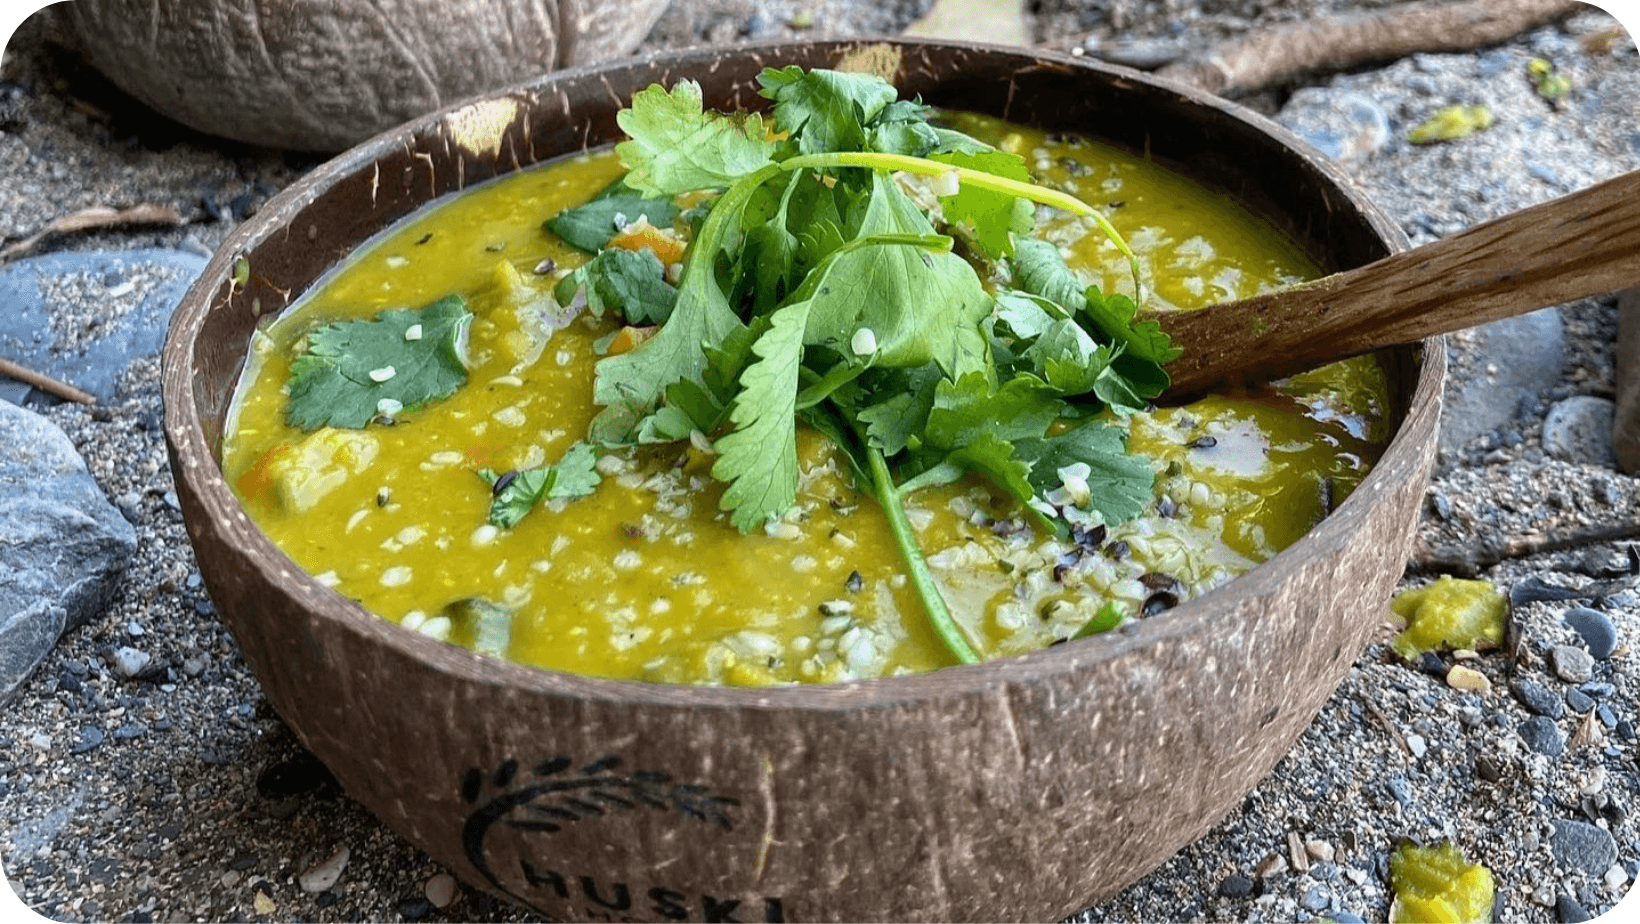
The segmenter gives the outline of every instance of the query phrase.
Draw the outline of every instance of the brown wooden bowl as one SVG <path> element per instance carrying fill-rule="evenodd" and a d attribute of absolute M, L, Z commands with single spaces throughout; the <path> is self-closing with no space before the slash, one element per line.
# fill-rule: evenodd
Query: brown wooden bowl
<path fill-rule="evenodd" d="M 376 138 L 314 170 L 233 233 L 177 310 L 163 359 L 167 434 L 178 492 L 205 582 L 274 707 L 355 798 L 466 881 L 559 918 L 987 920 L 1055 919 L 1111 895 L 1205 832 L 1267 774 L 1321 707 L 1380 622 L 1408 551 L 1434 453 L 1445 354 L 1437 341 L 1382 352 L 1393 390 L 1395 436 L 1376 468 L 1338 510 L 1286 551 L 1221 589 L 1118 632 L 1025 655 L 917 676 L 779 689 L 707 688 L 592 679 L 491 660 L 379 619 L 303 573 L 249 521 L 217 465 L 225 414 L 259 317 L 280 310 L 358 244 L 434 196 L 616 137 L 615 113 L 640 87 L 688 76 L 701 82 L 708 106 L 760 106 L 754 76 L 764 65 L 835 66 L 844 55 L 873 54 L 893 62 L 904 93 L 1051 128 L 1086 132 L 1150 154 L 1239 197 L 1290 234 L 1328 271 L 1358 265 L 1406 245 L 1400 231 L 1330 164 L 1275 125 L 1224 101 L 1091 61 L 982 46 L 898 41 L 868 48 L 840 41 L 686 52 L 551 76 L 427 117 Z M 239 261 L 248 261 L 249 281 L 233 283 Z"/>

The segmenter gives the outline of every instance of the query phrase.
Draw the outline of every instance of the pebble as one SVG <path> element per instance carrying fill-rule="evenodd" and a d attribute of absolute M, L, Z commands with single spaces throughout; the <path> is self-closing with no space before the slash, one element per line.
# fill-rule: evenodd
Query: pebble
<path fill-rule="evenodd" d="M 448 907 L 455 900 L 457 884 L 453 876 L 446 872 L 440 872 L 429 879 L 424 886 L 424 893 L 427 899 L 434 907 L 442 910 Z"/>
<path fill-rule="evenodd" d="M 1610 619 L 1600 611 L 1583 607 L 1575 607 L 1566 611 L 1562 618 L 1562 622 L 1575 631 L 1592 657 L 1598 660 L 1604 660 L 1611 656 L 1617 645 L 1617 633 Z"/>
<path fill-rule="evenodd" d="M 151 656 L 142 650 L 127 646 L 121 646 L 114 651 L 112 657 L 113 666 L 121 677 L 132 678 L 141 674 L 151 661 Z"/>
<path fill-rule="evenodd" d="M 1523 741 L 1534 751 L 1550 756 L 1558 756 L 1565 751 L 1565 740 L 1562 733 L 1552 720 L 1543 716 L 1532 716 L 1520 725 L 1518 732 Z"/>
<path fill-rule="evenodd" d="M 1245 898 L 1252 894 L 1254 887 L 1254 880 L 1239 874 L 1232 874 L 1224 879 L 1219 885 L 1217 890 L 1219 895 L 1228 898 Z"/>
<path fill-rule="evenodd" d="M 1421 735 L 1415 734 L 1409 734 L 1404 737 L 1408 748 L 1412 755 L 1416 759 L 1420 759 L 1425 756 L 1427 749 L 1427 744 L 1425 740 Z"/>
<path fill-rule="evenodd" d="M 1586 713 L 1594 707 L 1594 700 L 1576 687 L 1567 689 L 1565 696 L 1565 704 L 1575 712 L 1581 714 Z"/>
<path fill-rule="evenodd" d="M 1351 160 L 1365 157 L 1382 148 L 1390 136 L 1389 120 L 1382 108 L 1370 98 L 1355 92 L 1324 87 L 1304 87 L 1293 92 L 1276 116 L 1276 120 L 1328 156 L 1336 160 Z"/>
<path fill-rule="evenodd" d="M 1564 713 L 1563 700 L 1547 688 L 1533 680 L 1523 677 L 1518 677 L 1510 682 L 1510 690 L 1527 709 L 1534 714 L 1558 720 Z"/>
<path fill-rule="evenodd" d="M 101 745 L 105 739 L 104 731 L 93 725 L 85 725 L 80 728 L 79 736 L 70 748 L 72 754 L 82 754 L 92 750 Z"/>
<path fill-rule="evenodd" d="M 1563 867 L 1595 877 L 1603 876 L 1617 860 L 1616 845 L 1610 833 L 1596 825 L 1572 819 L 1559 819 L 1554 822 L 1554 833 L 1548 838 L 1555 858 Z"/>
<path fill-rule="evenodd" d="M 1556 676 L 1569 683 L 1580 683 L 1588 680 L 1592 677 L 1593 659 L 1590 653 L 1578 647 L 1567 645 L 1557 645 L 1549 650 L 1549 662 Z"/>
<path fill-rule="evenodd" d="M 1576 395 L 1558 402 L 1551 407 L 1542 427 L 1542 446 L 1550 456 L 1567 461 L 1616 467 L 1616 458 L 1611 436 L 1614 419 L 1614 404 L 1610 399 L 1586 395 Z"/>
<path fill-rule="evenodd" d="M 1575 924 L 1590 921 L 1593 917 L 1590 912 L 1569 895 L 1562 893 L 1554 898 L 1553 902 L 1556 912 L 1556 919 L 1564 924 Z"/>
<path fill-rule="evenodd" d="M 328 858 L 311 866 L 299 875 L 298 884 L 303 891 L 309 893 L 318 893 L 329 889 L 338 882 L 351 856 L 351 850 L 346 846 L 340 846 Z"/>
<path fill-rule="evenodd" d="M 1523 398 L 1537 393 L 1544 383 L 1559 380 L 1565 360 L 1567 339 L 1564 323 L 1558 308 L 1549 308 L 1475 327 L 1470 335 L 1477 363 L 1489 372 L 1457 383 L 1457 393 L 1442 416 L 1439 447 L 1446 451 L 1456 450 L 1477 436 L 1513 422 Z"/>
<path fill-rule="evenodd" d="M 1486 675 L 1472 668 L 1460 664 L 1452 667 L 1447 673 L 1445 678 L 1448 685 L 1454 689 L 1463 690 L 1484 694 L 1491 691 L 1491 681 Z"/>

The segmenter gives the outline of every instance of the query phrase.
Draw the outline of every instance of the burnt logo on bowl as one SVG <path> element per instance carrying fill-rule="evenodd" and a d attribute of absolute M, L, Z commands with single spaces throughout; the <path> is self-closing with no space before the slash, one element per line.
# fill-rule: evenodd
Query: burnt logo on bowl
<path fill-rule="evenodd" d="M 613 920 L 655 917 L 676 920 L 730 921 L 756 919 L 737 915 L 751 914 L 769 922 L 785 920 L 782 899 L 762 897 L 754 910 L 740 900 L 694 895 L 658 883 L 647 888 L 593 874 L 567 873 L 526 856 L 517 857 L 518 870 L 497 870 L 491 862 L 490 834 L 499 827 L 527 836 L 552 836 L 573 825 L 596 823 L 597 819 L 634 811 L 660 811 L 727 832 L 734 828 L 737 799 L 712 794 L 707 787 L 674 781 L 669 774 L 651 770 L 622 771 L 622 759 L 607 755 L 577 768 L 575 759 L 561 754 L 528 766 L 510 757 L 488 771 L 470 767 L 460 780 L 461 799 L 472 807 L 462 827 L 464 856 L 494 888 L 524 904 L 539 907 L 543 902 L 502 881 L 514 875 L 539 899 L 575 902 L 586 917 Z"/>

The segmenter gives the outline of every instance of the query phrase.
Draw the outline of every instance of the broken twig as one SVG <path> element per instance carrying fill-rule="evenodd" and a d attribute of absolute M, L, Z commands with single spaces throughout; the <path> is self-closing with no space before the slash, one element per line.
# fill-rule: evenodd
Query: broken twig
<path fill-rule="evenodd" d="M 0 358 L 0 375 L 4 375 L 64 400 L 88 405 L 96 403 L 96 397 L 54 378 L 27 368 L 11 361 Z"/>
<path fill-rule="evenodd" d="M 47 236 L 115 226 L 154 224 L 181 224 L 184 218 L 172 208 L 148 203 L 143 203 L 124 209 L 116 209 L 104 206 L 93 206 L 56 218 L 43 229 L 0 250 L 0 263 L 29 251 Z"/>
<path fill-rule="evenodd" d="M 1304 74 L 1339 71 L 1369 63 L 1396 59 L 1420 52 L 1459 52 L 1505 41 L 1521 33 L 1591 8 L 1578 0 L 1462 0 L 1458 2 L 1414 2 L 1367 14 L 1318 17 L 1299 23 L 1253 33 L 1160 69 L 1157 74 L 1224 96 L 1247 94 L 1272 87 Z"/>

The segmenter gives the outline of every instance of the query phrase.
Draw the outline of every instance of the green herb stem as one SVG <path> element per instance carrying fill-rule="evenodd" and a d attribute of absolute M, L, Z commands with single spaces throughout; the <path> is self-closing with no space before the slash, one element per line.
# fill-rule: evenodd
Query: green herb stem
<path fill-rule="evenodd" d="M 877 498 L 887 517 L 892 534 L 900 548 L 913 585 L 923 603 L 936 634 L 961 664 L 974 664 L 981 660 L 955 622 L 936 584 L 914 535 L 905 511 L 902 493 L 894 484 L 885 459 L 879 450 L 868 445 L 865 449 Z"/>
<path fill-rule="evenodd" d="M 1140 297 L 1140 270 L 1136 256 L 1117 230 L 1094 208 L 1076 197 L 1064 192 L 980 171 L 915 156 L 875 152 L 832 152 L 795 157 L 779 163 L 782 170 L 821 169 L 840 167 L 862 167 L 886 170 L 896 170 L 928 176 L 939 176 L 954 172 L 960 183 L 1025 199 L 1093 219 L 1107 237 L 1128 260 L 1135 287 L 1134 300 Z"/>

